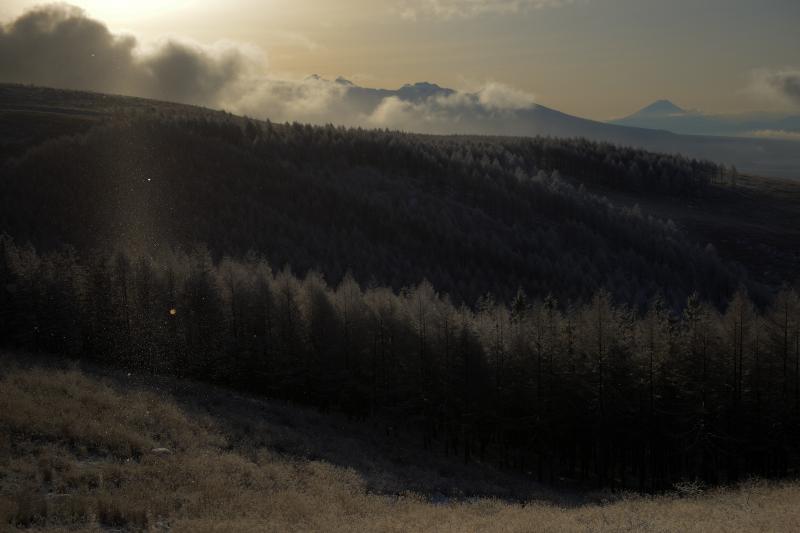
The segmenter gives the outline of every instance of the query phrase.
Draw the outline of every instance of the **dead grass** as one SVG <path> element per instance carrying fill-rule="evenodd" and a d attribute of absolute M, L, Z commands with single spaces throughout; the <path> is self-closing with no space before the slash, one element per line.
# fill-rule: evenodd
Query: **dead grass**
<path fill-rule="evenodd" d="M 6 370 L 0 380 L 0 528 L 57 531 L 106 531 L 110 530 L 199 532 L 258 531 L 522 531 L 703 531 L 800 531 L 800 486 L 751 482 L 730 490 L 710 492 L 690 497 L 627 497 L 608 503 L 567 506 L 535 501 L 522 505 L 494 498 L 452 498 L 439 505 L 414 492 L 397 495 L 376 492 L 362 469 L 277 452 L 268 433 L 277 431 L 269 422 L 275 411 L 248 426 L 246 439 L 230 432 L 228 420 L 211 418 L 181 408 L 173 397 L 124 388 L 73 370 L 35 368 Z M 326 419 L 298 411 L 298 424 L 308 423 L 306 416 L 323 425 Z M 172 449 L 170 456 L 150 453 L 156 446 Z M 358 443 L 346 438 L 353 455 L 359 455 Z M 308 435 L 293 433 L 294 441 L 308 439 Z M 306 446 L 313 448 L 315 444 L 292 442 L 290 447 Z"/>

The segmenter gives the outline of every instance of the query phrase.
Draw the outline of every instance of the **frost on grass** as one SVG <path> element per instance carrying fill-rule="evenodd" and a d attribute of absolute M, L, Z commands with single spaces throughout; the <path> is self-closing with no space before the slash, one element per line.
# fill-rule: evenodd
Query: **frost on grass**
<path fill-rule="evenodd" d="M 226 435 L 220 420 L 184 411 L 171 397 L 144 391 L 127 390 L 79 372 L 36 368 L 3 372 L 0 389 L 0 526 L 46 530 L 125 530 L 220 531 L 630 531 L 800 531 L 800 488 L 793 484 L 774 484 L 752 481 L 728 490 L 707 490 L 694 483 L 681 484 L 673 495 L 660 497 L 627 497 L 609 503 L 567 507 L 540 502 L 511 503 L 495 498 L 448 499 L 436 502 L 412 491 L 393 495 L 373 493 L 358 470 L 322 461 L 282 454 L 271 447 L 268 437 L 235 442 Z M 253 431 L 270 433 L 270 422 L 253 421 Z M 300 416 L 297 423 L 323 423 L 321 417 Z M 354 456 L 363 453 L 357 442 L 350 442 Z M 169 454 L 150 453 L 159 447 L 171 450 Z"/>

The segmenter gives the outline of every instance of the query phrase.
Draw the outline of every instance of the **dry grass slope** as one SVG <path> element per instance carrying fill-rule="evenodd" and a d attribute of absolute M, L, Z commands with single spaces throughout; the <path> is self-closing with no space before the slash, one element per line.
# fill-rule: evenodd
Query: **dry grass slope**
<path fill-rule="evenodd" d="M 4 363 L 0 368 L 0 528 L 51 531 L 91 531 L 130 530 L 203 532 L 220 531 L 484 531 L 523 532 L 536 531 L 800 531 L 800 487 L 794 484 L 748 483 L 731 490 L 711 492 L 690 497 L 627 497 L 607 503 L 567 506 L 539 501 L 517 504 L 494 498 L 451 499 L 440 505 L 414 492 L 392 495 L 373 490 L 369 481 L 357 470 L 318 459 L 304 458 L 276 451 L 274 441 L 254 434 L 270 431 L 269 421 L 253 421 L 249 439 L 232 433 L 226 421 L 182 407 L 179 401 L 167 394 L 130 387 L 75 370 L 35 367 L 21 368 Z M 152 453 L 153 448 L 169 448 L 170 454 Z"/>

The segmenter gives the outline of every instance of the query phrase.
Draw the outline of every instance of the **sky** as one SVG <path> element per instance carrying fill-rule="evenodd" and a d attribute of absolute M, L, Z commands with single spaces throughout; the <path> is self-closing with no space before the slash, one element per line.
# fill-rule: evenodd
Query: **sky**
<path fill-rule="evenodd" d="M 137 62 L 124 77 L 97 87 L 117 92 L 125 85 L 144 95 L 187 99 L 206 104 L 233 101 L 224 77 L 257 79 L 300 80 L 313 73 L 333 79 L 340 75 L 366 87 L 397 88 L 406 83 L 425 81 L 470 92 L 494 85 L 531 96 L 536 102 L 574 115 L 601 120 L 625 116 L 657 99 L 669 99 L 681 107 L 712 113 L 800 111 L 800 0 L 397 0 L 185 0 L 73 1 L 69 3 L 84 9 L 80 17 L 102 24 L 112 36 L 114 52 L 104 68 L 118 68 L 120 61 Z M 3 0 L 0 4 L 0 19 L 6 26 L 0 38 L 0 60 L 7 57 L 4 76 L 40 82 L 53 81 L 43 73 L 52 54 L 46 55 L 41 72 L 23 63 L 22 49 L 35 56 L 42 48 L 22 44 L 29 28 L 11 28 L 14 20 L 41 3 L 27 0 Z M 180 80 L 163 80 L 189 68 L 195 86 Z M 251 92 L 245 96 L 240 82 L 235 101 L 260 102 Z M 51 84 L 77 85 L 76 79 L 55 79 Z"/>

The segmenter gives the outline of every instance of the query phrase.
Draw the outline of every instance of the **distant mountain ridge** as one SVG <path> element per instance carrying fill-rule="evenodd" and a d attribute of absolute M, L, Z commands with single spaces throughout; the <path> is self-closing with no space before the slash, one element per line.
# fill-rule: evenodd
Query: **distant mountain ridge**
<path fill-rule="evenodd" d="M 396 95 L 403 100 L 418 101 L 433 97 L 442 96 L 449 96 L 456 93 L 454 90 L 442 87 L 434 83 L 424 82 L 419 82 L 412 84 L 406 84 L 396 91 Z"/>
<path fill-rule="evenodd" d="M 706 114 L 699 111 L 683 109 L 665 98 L 654 102 L 632 114 L 608 123 L 623 126 L 663 130 L 686 135 L 702 135 L 800 140 L 800 115 L 792 115 L 772 113 L 757 113 L 720 115 Z"/>
<path fill-rule="evenodd" d="M 687 113 L 687 112 L 670 101 L 665 99 L 658 100 L 640 110 L 629 117 L 660 116 L 682 115 Z"/>
<path fill-rule="evenodd" d="M 705 159 L 737 167 L 740 171 L 767 176 L 800 179 L 800 151 L 796 142 L 777 135 L 765 135 L 761 138 L 744 138 L 740 133 L 744 127 L 754 131 L 779 129 L 800 132 L 800 116 L 781 123 L 749 122 L 726 128 L 726 121 L 683 109 L 666 99 L 657 101 L 629 117 L 608 123 L 576 117 L 539 104 L 494 106 L 485 104 L 486 95 L 480 92 L 461 92 L 429 82 L 406 84 L 396 90 L 362 87 L 342 77 L 332 81 L 317 77 L 320 82 L 335 84 L 344 90 L 342 97 L 346 116 L 370 116 L 391 98 L 407 105 L 398 111 L 410 114 L 406 122 L 388 124 L 389 127 L 424 133 L 481 135 L 577 137 L 669 153 L 680 153 L 692 158 Z"/>

